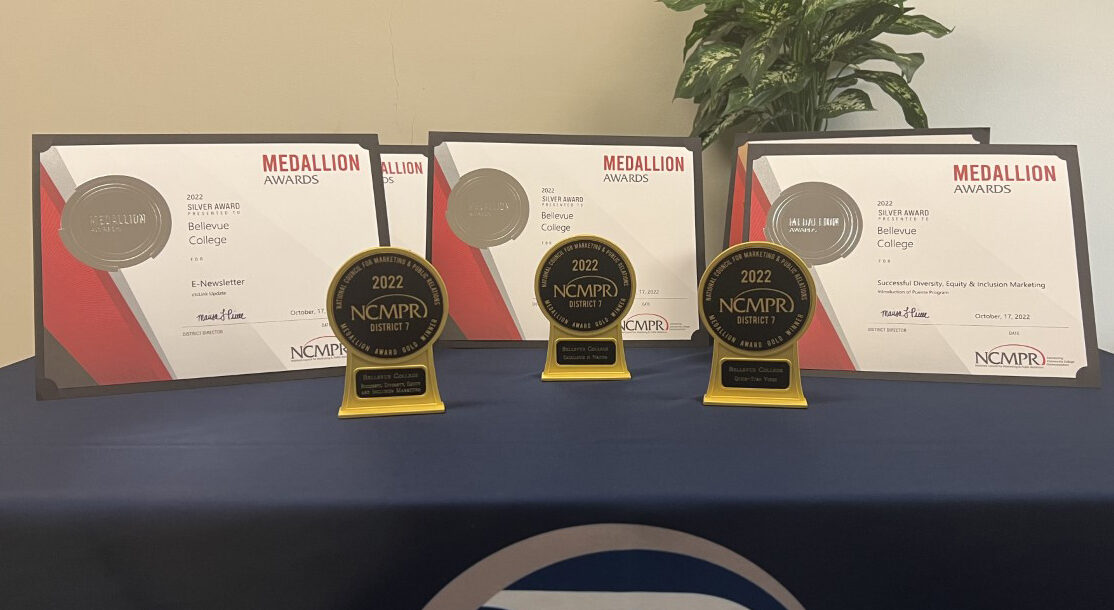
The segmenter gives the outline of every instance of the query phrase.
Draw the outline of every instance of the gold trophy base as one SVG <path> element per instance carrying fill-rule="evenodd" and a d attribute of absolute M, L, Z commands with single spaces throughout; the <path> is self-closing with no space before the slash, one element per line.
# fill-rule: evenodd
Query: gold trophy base
<path fill-rule="evenodd" d="M 796 342 L 759 358 L 744 355 L 736 352 L 716 341 L 714 346 L 711 375 L 708 388 L 703 400 L 705 405 L 799 408 L 807 407 L 807 401 L 802 391 Z M 726 372 L 734 379 L 728 379 L 725 386 L 725 367 L 730 369 Z M 746 377 L 745 388 L 740 383 L 740 377 Z M 754 387 L 764 385 L 770 387 Z"/>
<path fill-rule="evenodd" d="M 338 413 L 338 418 L 349 418 L 434 413 L 445 412 L 445 406 L 440 397 L 437 385 L 432 350 L 424 349 L 420 354 L 386 365 L 363 358 L 349 350 L 345 379 L 345 388 L 342 403 Z M 373 396 L 377 393 L 384 393 L 389 395 Z"/>
<path fill-rule="evenodd" d="M 626 364 L 621 327 L 617 325 L 600 333 L 589 335 L 573 335 L 564 331 L 552 323 L 550 337 L 548 342 L 546 364 L 541 376 L 542 381 L 569 381 L 614 380 L 630 379 L 631 375 Z M 613 362 L 602 364 L 573 364 L 568 362 L 567 356 L 558 357 L 562 354 L 567 354 L 571 351 L 614 354 Z"/>

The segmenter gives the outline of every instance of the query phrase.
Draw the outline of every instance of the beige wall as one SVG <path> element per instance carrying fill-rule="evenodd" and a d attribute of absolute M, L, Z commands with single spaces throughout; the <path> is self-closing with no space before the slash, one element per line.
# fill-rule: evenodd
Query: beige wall
<path fill-rule="evenodd" d="M 62 0 L 54 2 L 6 2 L 0 35 L 0 267 L 5 284 L 0 293 L 0 365 L 33 354 L 29 134 L 36 132 L 377 132 L 385 143 L 423 143 L 428 130 L 686 135 L 693 110 L 689 101 L 671 102 L 674 81 L 681 64 L 680 43 L 696 13 L 678 15 L 649 0 L 506 0 L 216 1 Z M 1105 139 L 1105 79 L 1089 77 L 1091 67 L 1111 53 L 1097 19 L 1089 25 L 1085 9 L 1061 16 L 1055 3 L 968 2 L 941 0 L 935 13 L 961 29 L 941 43 L 916 42 L 929 48 L 929 63 L 917 80 L 936 125 L 985 124 L 1014 142 L 1030 139 L 1082 142 L 1093 241 L 1110 236 L 1111 214 L 1097 204 L 1114 194 Z M 719 145 L 705 156 L 708 236 L 720 236 L 728 166 L 727 147 Z M 854 126 L 898 127 L 900 115 L 888 110 L 852 122 Z M 1108 349 L 1114 341 L 1109 315 L 1100 321 Z M 1113 251 L 1106 245 L 1094 257 L 1109 269 Z M 1106 278 L 1102 306 L 1111 309 L 1114 290 Z M 1002 8 L 1010 10 L 1008 27 L 998 26 Z"/>

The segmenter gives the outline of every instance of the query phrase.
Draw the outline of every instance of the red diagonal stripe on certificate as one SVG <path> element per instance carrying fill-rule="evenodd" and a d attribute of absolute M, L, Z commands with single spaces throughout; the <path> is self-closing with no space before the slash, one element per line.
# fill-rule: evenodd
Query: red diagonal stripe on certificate
<path fill-rule="evenodd" d="M 450 188 L 439 163 L 434 162 L 433 219 L 432 224 L 433 236 L 432 261 L 445 281 L 449 296 L 450 316 L 467 339 L 478 340 L 521 340 L 521 336 L 487 264 L 480 250 L 461 241 L 449 227 L 446 217 L 448 199 Z"/>
<path fill-rule="evenodd" d="M 767 195 L 759 180 L 753 178 L 751 182 L 751 195 L 749 205 L 749 227 L 744 228 L 748 237 L 744 241 L 767 241 L 764 230 L 771 205 Z"/>
<path fill-rule="evenodd" d="M 736 170 L 734 174 L 733 197 L 731 203 L 731 225 L 729 229 L 729 246 L 744 242 L 744 232 L 747 228 L 744 224 L 744 210 L 746 175 L 746 168 L 736 154 Z"/>
<path fill-rule="evenodd" d="M 94 269 L 75 259 L 64 246 L 59 235 L 61 217 L 64 201 L 45 169 L 40 166 L 40 197 L 43 325 L 99 385 L 171 380 L 170 375 L 112 279 L 107 272 Z"/>

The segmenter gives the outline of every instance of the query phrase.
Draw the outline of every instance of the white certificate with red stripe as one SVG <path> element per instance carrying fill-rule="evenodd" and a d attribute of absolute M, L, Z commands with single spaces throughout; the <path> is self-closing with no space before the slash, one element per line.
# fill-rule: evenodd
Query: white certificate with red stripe
<path fill-rule="evenodd" d="M 625 340 L 668 343 L 706 340 L 698 323 L 696 284 L 703 265 L 700 152 L 698 140 L 687 138 L 597 137 L 441 133 L 431 133 L 432 260 L 445 280 L 450 295 L 450 320 L 442 339 L 488 345 L 547 340 L 550 323 L 536 306 L 534 286 L 536 268 L 550 246 L 573 235 L 598 235 L 618 245 L 631 260 L 637 280 L 634 305 L 622 323 Z"/>
<path fill-rule="evenodd" d="M 331 332 L 324 309 L 329 280 L 342 263 L 357 252 L 388 241 L 379 155 L 375 136 L 35 136 L 38 393 L 45 398 L 241 381 L 332 374 L 345 363 L 345 352 Z"/>
<path fill-rule="evenodd" d="M 380 153 L 391 246 L 404 248 L 428 258 L 428 229 L 429 219 L 427 194 L 429 166 L 428 149 L 423 146 L 380 145 Z"/>
<path fill-rule="evenodd" d="M 990 128 L 928 128 L 921 129 L 829 131 L 825 132 L 797 132 L 741 133 L 737 135 L 734 144 L 735 156 L 730 183 L 724 235 L 724 248 L 746 241 L 761 239 L 760 227 L 751 226 L 745 212 L 749 198 L 764 196 L 756 189 L 746 170 L 747 147 L 751 144 L 974 144 L 989 144 Z"/>
<path fill-rule="evenodd" d="M 799 344 L 802 369 L 902 378 L 1091 386 L 1099 384 L 1098 357 L 1078 162 L 1074 146 L 856 145 L 751 144 L 746 169 L 764 196 L 753 199 L 748 214 L 765 239 L 793 249 L 809 266 L 817 287 L 818 307 L 812 323 Z"/>

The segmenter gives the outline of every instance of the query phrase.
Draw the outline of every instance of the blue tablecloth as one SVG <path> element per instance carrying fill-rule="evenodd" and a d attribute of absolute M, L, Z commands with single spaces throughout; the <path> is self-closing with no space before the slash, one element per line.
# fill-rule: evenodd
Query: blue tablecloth
<path fill-rule="evenodd" d="M 808 410 L 702 407 L 711 350 L 628 349 L 632 382 L 541 383 L 541 350 L 437 350 L 436 359 L 446 414 L 340 421 L 336 416 L 343 380 L 334 378 L 36 403 L 30 360 L 0 369 L 0 608 L 421 608 L 452 579 L 492 553 L 536 534 L 586 524 L 623 523 L 669 528 L 712 541 L 751 561 L 782 584 L 805 608 L 1028 608 L 1109 607 L 1114 592 L 1114 393 L 1109 384 L 1099 390 L 805 378 Z M 1103 353 L 1103 367 L 1114 371 L 1114 356 Z"/>

